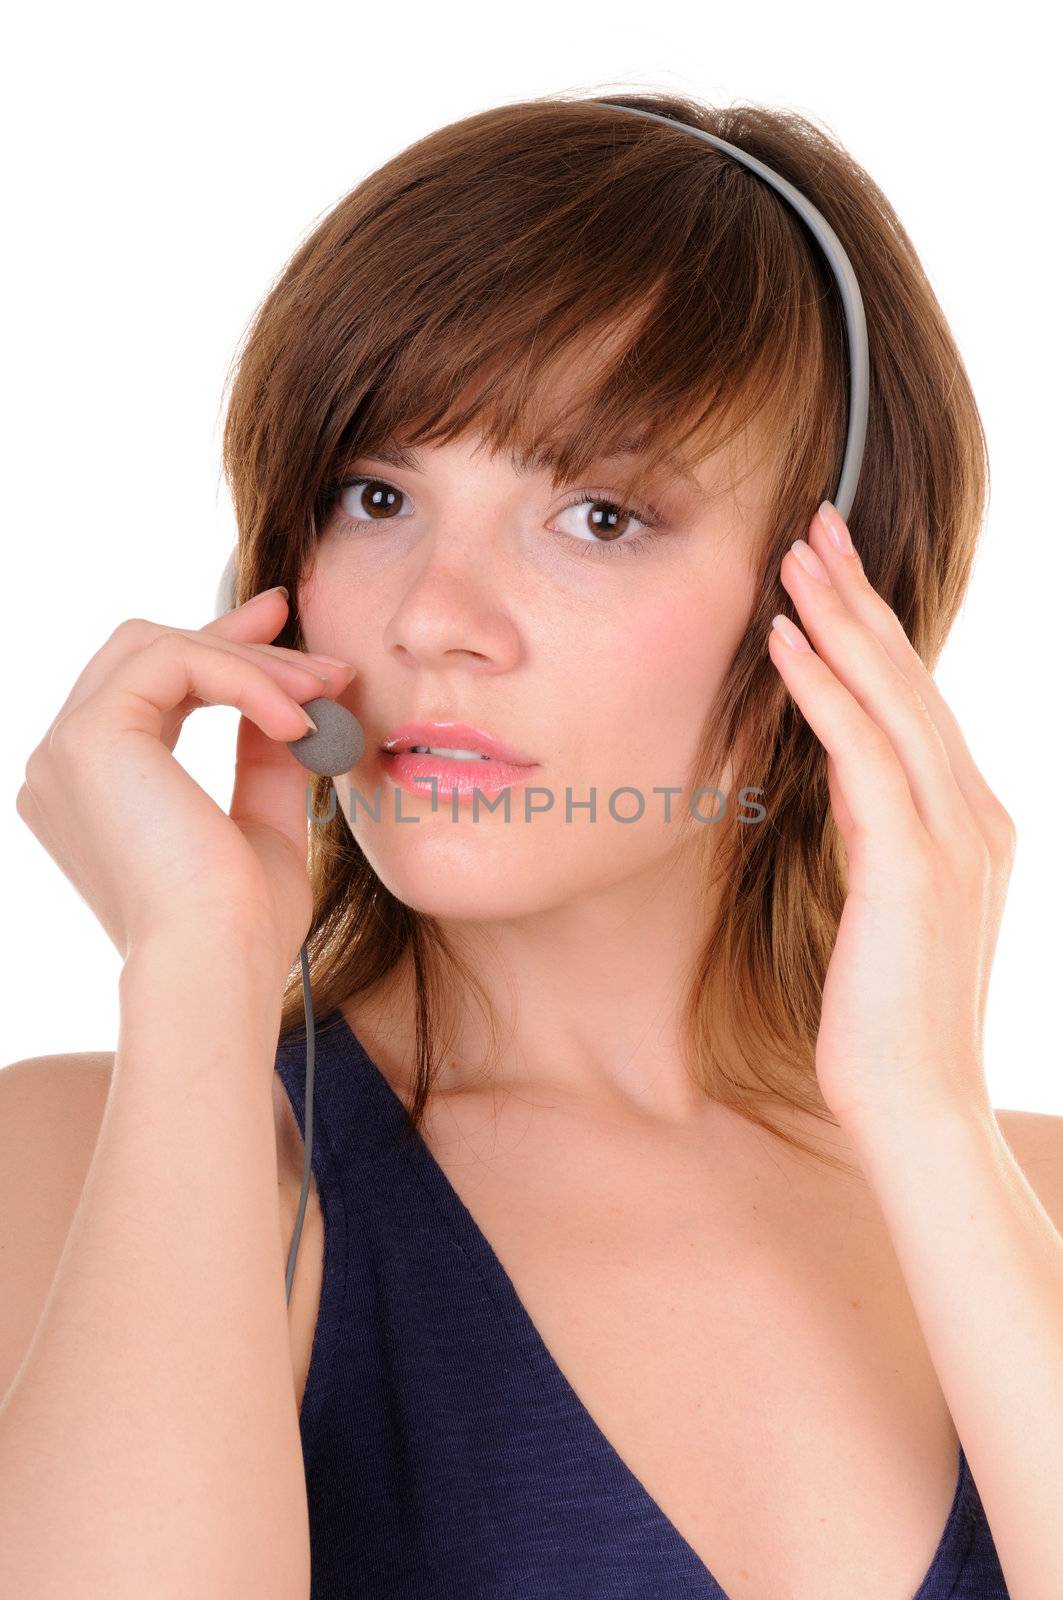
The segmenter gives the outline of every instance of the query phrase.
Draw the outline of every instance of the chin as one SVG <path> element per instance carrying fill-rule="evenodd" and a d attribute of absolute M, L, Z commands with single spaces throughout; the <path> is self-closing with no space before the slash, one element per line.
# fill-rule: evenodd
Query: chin
<path fill-rule="evenodd" d="M 413 910 L 442 919 L 467 920 L 509 920 L 548 909 L 570 899 L 579 858 L 568 863 L 556 848 L 548 848 L 545 833 L 542 848 L 523 830 L 453 829 L 449 823 L 430 831 L 425 821 L 394 828 L 359 827 L 356 838 L 371 867 L 389 892 Z"/>

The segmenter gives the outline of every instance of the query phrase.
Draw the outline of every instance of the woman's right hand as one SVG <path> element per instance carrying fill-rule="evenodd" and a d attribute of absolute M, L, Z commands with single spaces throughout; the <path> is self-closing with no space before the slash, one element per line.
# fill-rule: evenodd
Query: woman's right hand
<path fill-rule="evenodd" d="M 341 693 L 355 670 L 269 643 L 285 624 L 288 602 L 283 589 L 267 590 L 198 630 L 175 629 L 138 618 L 122 622 L 83 670 L 43 738 L 29 756 L 15 809 L 96 915 L 122 957 L 144 936 L 175 927 L 188 937 L 205 928 L 252 935 L 256 947 L 286 975 L 309 929 L 313 899 L 307 872 L 306 770 L 285 746 L 310 730 L 300 702 Z M 201 704 L 228 704 L 240 709 L 233 796 L 227 816 L 172 756 L 183 723 L 190 711 Z"/>

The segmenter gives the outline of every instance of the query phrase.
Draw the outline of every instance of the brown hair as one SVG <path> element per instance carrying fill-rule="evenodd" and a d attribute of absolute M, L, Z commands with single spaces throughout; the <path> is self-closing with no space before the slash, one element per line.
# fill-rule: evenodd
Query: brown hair
<path fill-rule="evenodd" d="M 390 442 L 446 442 L 476 428 L 491 450 L 550 450 L 558 486 L 635 434 L 647 451 L 626 485 L 634 491 L 660 460 L 692 464 L 744 437 L 758 440 L 770 498 L 752 561 L 759 583 L 747 630 L 706 720 L 695 784 L 716 782 L 730 760 L 741 782 L 766 791 L 765 823 L 716 829 L 711 868 L 721 907 L 691 982 L 684 1023 L 691 1068 L 706 1093 L 811 1157 L 854 1170 L 779 1125 L 769 1108 L 790 1105 L 832 1124 L 814 1073 L 823 983 L 846 893 L 845 852 L 831 815 L 825 753 L 770 661 L 765 643 L 773 614 L 796 615 L 778 574 L 782 554 L 836 485 L 844 446 L 848 390 L 844 321 L 832 272 L 799 217 L 771 188 L 727 155 L 671 127 L 609 109 L 605 99 L 653 111 L 724 137 L 782 173 L 822 211 L 850 256 L 864 301 L 872 373 L 866 451 L 849 523 L 869 581 L 894 609 L 925 665 L 932 670 L 964 594 L 987 501 L 989 473 L 983 428 L 962 359 L 912 244 L 883 193 L 838 142 L 802 115 L 748 104 L 717 110 L 684 96 L 640 92 L 588 98 L 553 95 L 489 109 L 444 127 L 403 150 L 344 197 L 303 242 L 256 312 L 242 343 L 223 432 L 223 461 L 239 532 L 238 600 L 282 581 L 296 594 L 346 461 Z M 416 988 L 417 1062 L 407 1133 L 418 1129 L 436 1073 L 436 1012 L 448 993 L 442 973 L 457 961 L 436 921 L 393 897 L 371 868 L 336 804 L 331 821 L 308 829 L 314 908 L 307 944 L 317 1017 L 374 986 L 408 956 Z M 283 995 L 282 1037 L 304 1022 L 299 963 Z M 552 418 L 557 377 L 582 376 L 576 403 Z M 331 779 L 315 779 L 312 799 L 319 816 L 328 815 Z M 276 642 L 302 646 L 297 617 Z"/>

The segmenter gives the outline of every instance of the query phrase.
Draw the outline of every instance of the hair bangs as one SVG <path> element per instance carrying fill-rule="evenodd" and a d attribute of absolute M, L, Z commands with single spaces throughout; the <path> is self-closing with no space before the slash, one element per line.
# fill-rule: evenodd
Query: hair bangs
<path fill-rule="evenodd" d="M 797 440 L 808 439 L 808 418 L 830 409 L 833 382 L 836 431 L 844 427 L 844 395 L 823 322 L 831 301 L 810 242 L 782 202 L 726 158 L 684 147 L 674 151 L 662 195 L 660 138 L 625 129 L 620 177 L 604 158 L 596 181 L 579 193 L 562 191 L 556 182 L 491 232 L 491 248 L 478 250 L 456 271 L 461 215 L 448 224 L 424 215 L 421 231 L 431 236 L 394 285 L 394 301 L 374 307 L 376 325 L 395 330 L 389 345 L 373 350 L 372 378 L 349 382 L 341 359 L 333 364 L 338 413 L 349 396 L 331 470 L 336 479 L 354 456 L 479 437 L 489 453 L 509 456 L 523 470 L 550 468 L 555 488 L 572 484 L 599 462 L 628 463 L 610 476 L 626 493 L 639 494 L 667 470 L 693 479 L 697 468 L 711 458 L 726 457 L 733 489 L 739 445 L 767 477 L 766 501 L 778 493 Z M 622 256 L 591 247 L 592 238 L 622 240 Z M 628 218 L 642 209 L 652 216 L 634 236 Z M 577 116 L 586 140 L 589 126 L 585 108 Z M 656 182 L 658 204 L 651 208 L 650 178 Z"/>

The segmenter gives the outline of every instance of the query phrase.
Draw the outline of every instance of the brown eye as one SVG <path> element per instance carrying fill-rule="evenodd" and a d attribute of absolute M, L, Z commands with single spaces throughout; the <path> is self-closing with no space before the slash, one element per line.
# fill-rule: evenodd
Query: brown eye
<path fill-rule="evenodd" d="M 627 531 L 631 522 L 638 519 L 628 509 L 606 501 L 592 502 L 593 508 L 591 512 L 589 525 L 593 531 L 611 541 L 620 537 Z"/>
<path fill-rule="evenodd" d="M 643 552 L 658 536 L 657 529 L 664 529 L 661 514 L 651 507 L 626 504 L 611 497 L 608 493 L 585 488 L 568 500 L 559 516 L 586 505 L 593 507 L 589 523 L 585 512 L 576 531 L 554 533 L 556 537 L 575 554 L 598 557 Z M 333 488 L 341 522 L 349 527 L 402 519 L 414 513 L 407 495 L 386 480 L 353 476 L 339 480 Z M 632 532 L 632 524 L 638 524 L 642 531 Z M 408 508 L 400 510 L 400 501 Z"/>
<path fill-rule="evenodd" d="M 615 501 L 600 493 L 585 489 L 578 492 L 562 509 L 561 515 L 580 508 L 580 514 L 576 527 L 569 535 L 579 542 L 603 545 L 635 545 L 641 535 L 630 535 L 634 523 L 648 531 L 656 527 L 659 521 L 656 513 L 642 514 L 639 508 Z M 584 511 L 583 507 L 591 507 L 590 512 Z"/>
<path fill-rule="evenodd" d="M 379 521 L 390 520 L 399 515 L 397 508 L 399 500 L 403 498 L 402 492 L 386 481 L 367 478 L 346 478 L 339 485 L 339 504 L 344 515 L 351 521 Z"/>

